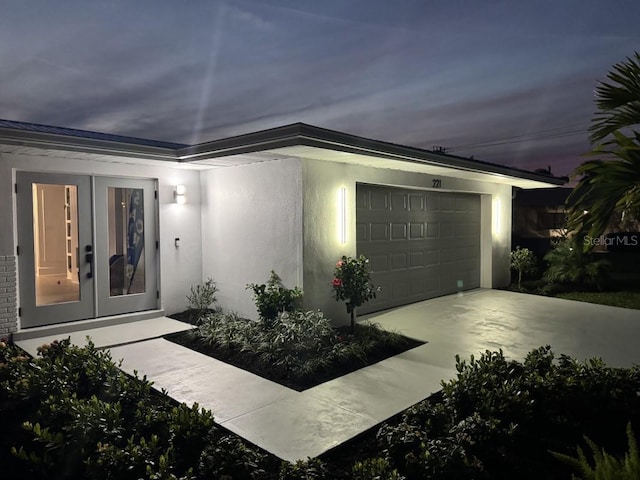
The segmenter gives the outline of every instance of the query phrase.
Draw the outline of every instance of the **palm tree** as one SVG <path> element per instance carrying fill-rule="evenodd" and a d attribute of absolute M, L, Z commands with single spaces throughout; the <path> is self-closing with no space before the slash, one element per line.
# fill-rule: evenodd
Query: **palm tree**
<path fill-rule="evenodd" d="M 599 110 L 594 117 L 590 131 L 590 140 L 595 146 L 590 154 L 605 158 L 585 162 L 576 169 L 573 176 L 580 176 L 579 181 L 568 199 L 568 229 L 576 233 L 578 239 L 586 237 L 596 238 L 603 233 L 614 213 L 619 213 L 624 220 L 640 220 L 640 133 L 633 128 L 640 125 L 640 55 L 636 52 L 633 57 L 613 66 L 612 70 L 607 76 L 611 83 L 601 82 L 596 89 L 596 104 Z M 586 241 L 582 243 L 585 250 L 589 250 L 593 245 Z"/>
<path fill-rule="evenodd" d="M 624 62 L 614 65 L 606 77 L 613 83 L 602 82 L 595 88 L 596 100 L 596 105 L 599 111 L 595 115 L 592 121 L 592 125 L 589 130 L 592 144 L 597 144 L 615 131 L 624 130 L 635 125 L 640 125 L 640 53 L 635 52 L 633 58 L 629 58 Z"/>

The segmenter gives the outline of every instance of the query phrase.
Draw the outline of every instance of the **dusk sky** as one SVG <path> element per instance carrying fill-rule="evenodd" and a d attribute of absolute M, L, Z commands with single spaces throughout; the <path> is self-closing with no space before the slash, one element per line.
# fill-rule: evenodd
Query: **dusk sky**
<path fill-rule="evenodd" d="M 640 0 L 421 1 L 397 0 L 229 0 L 225 1 L 173 0 L 1 0 L 0 17 L 0 118 L 191 144 L 288 124 L 301 122 L 371 138 L 424 148 L 436 145 L 451 148 L 450 153 L 532 170 L 550 165 L 555 175 L 569 175 L 588 149 L 587 129 L 595 109 L 593 91 L 598 80 L 603 80 L 613 64 L 640 50 Z"/>

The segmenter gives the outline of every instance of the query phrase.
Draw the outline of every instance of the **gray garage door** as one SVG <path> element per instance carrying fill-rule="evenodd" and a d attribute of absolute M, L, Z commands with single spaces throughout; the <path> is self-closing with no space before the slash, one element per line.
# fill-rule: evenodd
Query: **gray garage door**
<path fill-rule="evenodd" d="M 357 184 L 356 201 L 357 253 L 369 257 L 372 273 L 372 282 L 381 288 L 376 299 L 361 307 L 359 312 L 367 313 L 478 287 L 480 283 L 480 199 L 479 195 L 415 190 L 363 184 Z"/>

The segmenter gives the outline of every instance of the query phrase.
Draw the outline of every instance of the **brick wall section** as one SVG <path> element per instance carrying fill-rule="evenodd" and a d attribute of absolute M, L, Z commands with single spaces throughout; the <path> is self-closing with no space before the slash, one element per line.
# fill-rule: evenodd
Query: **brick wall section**
<path fill-rule="evenodd" d="M 15 256 L 0 256 L 0 337 L 6 336 L 17 330 L 17 310 L 16 269 L 16 260 Z"/>

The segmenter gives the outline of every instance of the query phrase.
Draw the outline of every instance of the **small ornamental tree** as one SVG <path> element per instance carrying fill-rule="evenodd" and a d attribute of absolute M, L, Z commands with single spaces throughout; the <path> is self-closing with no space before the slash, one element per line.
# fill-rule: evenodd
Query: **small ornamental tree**
<path fill-rule="evenodd" d="M 337 263 L 334 272 L 334 277 L 332 281 L 333 294 L 336 301 L 345 301 L 347 311 L 350 315 L 351 325 L 353 331 L 355 327 L 356 308 L 368 301 L 376 297 L 376 288 L 370 283 L 370 272 L 368 266 L 369 260 L 361 254 L 358 258 L 354 258 L 343 256 Z"/>
<path fill-rule="evenodd" d="M 536 257 L 531 250 L 517 246 L 516 249 L 510 252 L 510 265 L 511 269 L 517 271 L 518 275 L 518 289 L 521 289 L 521 282 L 523 274 L 528 273 L 533 273 L 536 268 L 537 261 Z"/>

